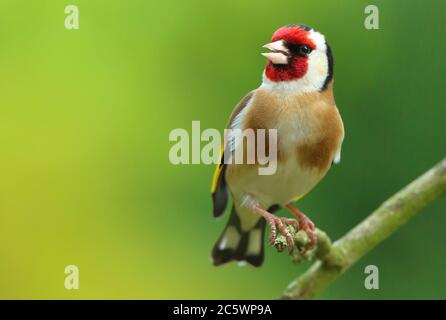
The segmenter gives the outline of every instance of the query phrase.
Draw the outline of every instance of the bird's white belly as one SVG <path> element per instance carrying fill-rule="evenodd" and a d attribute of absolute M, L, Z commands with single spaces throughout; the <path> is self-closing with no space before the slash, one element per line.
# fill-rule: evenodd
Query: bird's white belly
<path fill-rule="evenodd" d="M 252 197 L 259 202 L 262 207 L 267 208 L 273 205 L 279 205 L 284 206 L 294 199 L 302 196 L 313 188 L 317 184 L 320 179 L 320 175 L 316 171 L 309 169 L 302 169 L 298 164 L 296 158 L 287 159 L 287 161 L 278 163 L 276 173 L 272 175 L 259 175 L 256 169 L 252 170 L 248 176 L 240 182 L 240 186 L 244 193 Z"/>
<path fill-rule="evenodd" d="M 305 195 L 308 192 L 319 182 L 321 175 L 312 170 L 302 169 L 297 163 L 297 159 L 295 158 L 278 164 L 276 173 L 272 175 L 258 175 L 258 168 L 254 167 L 244 173 L 243 178 L 233 181 L 229 180 L 228 183 L 234 198 L 234 203 L 241 220 L 241 226 L 243 230 L 249 230 L 256 224 L 260 217 L 258 214 L 253 211 L 250 205 L 253 202 L 259 204 L 262 208 L 267 209 L 274 205 L 278 205 L 282 207 L 294 200 Z"/>

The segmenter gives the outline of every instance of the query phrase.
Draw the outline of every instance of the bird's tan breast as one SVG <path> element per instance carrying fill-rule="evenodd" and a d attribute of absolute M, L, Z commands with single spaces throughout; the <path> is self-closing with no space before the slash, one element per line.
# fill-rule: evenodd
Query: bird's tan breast
<path fill-rule="evenodd" d="M 295 157 L 299 166 L 304 169 L 316 170 L 323 175 L 328 169 L 336 153 L 339 149 L 344 135 L 343 123 L 334 102 L 331 85 L 326 91 L 318 93 L 294 95 L 274 94 L 265 90 L 259 90 L 255 93 L 252 103 L 247 111 L 244 121 L 244 128 L 261 129 L 277 129 L 278 145 L 278 163 L 286 162 Z"/>

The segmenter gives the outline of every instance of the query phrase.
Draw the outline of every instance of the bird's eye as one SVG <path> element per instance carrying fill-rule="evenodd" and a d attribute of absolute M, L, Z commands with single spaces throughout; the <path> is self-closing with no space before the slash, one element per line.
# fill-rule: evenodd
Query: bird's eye
<path fill-rule="evenodd" d="M 309 46 L 305 45 L 301 45 L 300 47 L 299 45 L 299 49 L 298 51 L 299 55 L 304 56 L 306 56 L 311 53 L 312 49 Z"/>

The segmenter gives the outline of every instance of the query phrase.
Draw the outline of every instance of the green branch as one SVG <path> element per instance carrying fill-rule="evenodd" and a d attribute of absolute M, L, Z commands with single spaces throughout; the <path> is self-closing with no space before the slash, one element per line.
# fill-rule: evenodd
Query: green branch
<path fill-rule="evenodd" d="M 440 196 L 446 193 L 446 157 L 444 160 L 390 198 L 358 225 L 337 241 L 333 245 L 325 234 L 318 230 L 318 247 L 315 253 L 316 260 L 306 272 L 290 283 L 283 294 L 282 299 L 313 299 L 357 261 L 418 213 L 431 202 Z M 293 232 L 298 248 L 306 243 L 299 235 L 300 232 Z M 276 248 L 283 250 L 280 238 L 275 243 Z"/>

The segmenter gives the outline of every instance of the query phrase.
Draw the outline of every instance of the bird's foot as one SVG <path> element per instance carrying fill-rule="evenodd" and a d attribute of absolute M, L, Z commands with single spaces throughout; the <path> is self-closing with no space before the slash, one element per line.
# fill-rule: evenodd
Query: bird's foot
<path fill-rule="evenodd" d="M 317 242 L 317 236 L 316 229 L 314 224 L 306 215 L 296 208 L 294 207 L 290 204 L 289 203 L 286 207 L 295 215 L 299 222 L 300 228 L 300 230 L 304 230 L 307 235 L 309 239 L 309 240 L 308 244 L 304 247 L 302 254 L 304 254 L 315 247 Z"/>
<path fill-rule="evenodd" d="M 255 206 L 256 212 L 260 214 L 268 223 L 270 228 L 270 232 L 269 243 L 273 246 L 275 242 L 277 237 L 277 228 L 280 232 L 286 239 L 289 253 L 292 253 L 294 246 L 294 239 L 286 225 L 292 225 L 297 231 L 299 227 L 299 223 L 295 219 L 280 217 L 278 217 L 264 209 L 259 206 Z"/>

